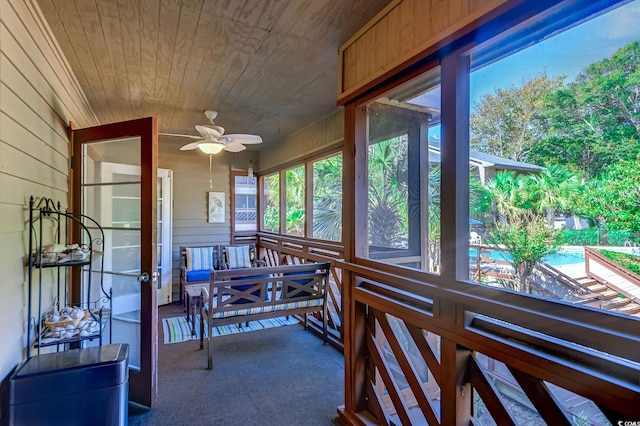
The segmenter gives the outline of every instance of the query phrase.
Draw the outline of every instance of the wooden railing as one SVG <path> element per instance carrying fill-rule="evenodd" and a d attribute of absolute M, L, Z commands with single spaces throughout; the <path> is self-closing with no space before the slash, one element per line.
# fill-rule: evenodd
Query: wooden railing
<path fill-rule="evenodd" d="M 269 266 L 315 262 L 331 262 L 331 269 L 329 278 L 328 301 L 328 308 L 329 316 L 328 321 L 329 337 L 332 342 L 342 348 L 343 342 L 343 291 L 342 270 L 336 261 L 344 258 L 344 248 L 342 244 L 299 237 L 284 236 L 267 233 L 259 233 L 257 237 L 258 247 L 261 253 L 261 257 L 265 259 Z M 316 317 L 311 319 L 311 326 L 314 331 L 321 332 L 322 328 L 322 321 L 319 313 L 315 313 Z"/>
<path fill-rule="evenodd" d="M 592 278 L 623 295 L 632 301 L 640 303 L 640 276 L 639 276 L 616 262 L 606 257 L 593 248 L 585 247 L 585 268 L 587 277 Z M 614 281 L 622 281 L 625 285 L 621 285 Z"/>
<path fill-rule="evenodd" d="M 334 343 L 344 345 L 346 378 L 345 385 L 345 405 L 338 410 L 343 424 L 422 424 L 439 425 L 484 423 L 489 417 L 497 424 L 612 424 L 640 419 L 640 321 L 635 318 L 572 305 L 566 302 L 530 297 L 481 285 L 451 282 L 446 287 L 417 278 L 418 274 L 386 271 L 386 265 L 379 268 L 343 262 L 343 245 L 309 239 L 260 233 L 257 242 L 269 265 L 327 260 L 332 261 L 329 322 Z"/>
<path fill-rule="evenodd" d="M 490 417 L 498 425 L 529 424 L 616 424 L 640 420 L 640 320 L 575 306 L 568 303 L 525 296 L 484 286 L 452 281 L 445 286 L 419 279 L 413 274 L 381 270 L 369 265 L 342 263 L 345 289 L 345 406 L 339 410 L 343 424 L 427 424 L 431 425 L 482 424 Z"/>
<path fill-rule="evenodd" d="M 484 282 L 483 277 L 511 280 L 515 279 L 511 263 L 505 260 L 496 259 L 491 257 L 489 253 L 491 251 L 495 252 L 506 251 L 495 246 L 484 245 L 480 244 L 470 244 L 470 249 L 476 249 L 476 256 L 470 256 L 469 265 L 469 279 L 478 282 Z"/>

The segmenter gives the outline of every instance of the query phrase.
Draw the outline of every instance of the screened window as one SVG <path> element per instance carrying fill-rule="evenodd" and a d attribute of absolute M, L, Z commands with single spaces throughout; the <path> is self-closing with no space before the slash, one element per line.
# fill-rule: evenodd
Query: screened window
<path fill-rule="evenodd" d="M 322 239 L 336 241 L 341 241 L 342 237 L 342 180 L 343 160 L 342 153 L 331 157 L 320 160 L 313 163 L 313 233 L 312 237 Z"/>
<path fill-rule="evenodd" d="M 627 267 L 640 263 L 639 251 L 640 210 L 635 202 L 630 202 L 629 191 L 640 190 L 637 177 L 640 173 L 640 103 L 637 98 L 640 91 L 640 25 L 619 26 L 618 22 L 630 22 L 640 8 L 640 1 L 633 1 L 568 29 L 560 28 L 554 35 L 534 44 L 511 46 L 507 40 L 499 38 L 475 49 L 471 55 L 470 95 L 469 278 L 474 282 L 571 302 L 581 300 L 579 295 L 589 291 L 594 298 L 608 292 L 618 296 L 592 306 L 628 314 L 640 309 L 633 301 L 640 292 L 621 292 L 625 278 L 600 261 L 590 263 L 591 275 L 608 277 L 606 281 L 585 281 L 587 259 L 600 254 Z M 490 57 L 497 44 L 506 51 L 501 58 Z M 565 278 L 557 280 L 558 270 Z"/>
<path fill-rule="evenodd" d="M 257 178 L 245 176 L 234 176 L 234 232 L 248 232 L 257 230 L 257 206 L 256 202 L 257 194 Z"/>
<path fill-rule="evenodd" d="M 440 266 L 440 103 L 439 69 L 435 69 L 381 97 L 367 106 L 368 134 L 367 165 L 368 169 L 368 213 L 367 228 L 369 257 L 438 274 Z"/>
<path fill-rule="evenodd" d="M 285 174 L 286 182 L 286 205 L 285 209 L 286 215 L 286 233 L 304 237 L 305 225 L 305 166 L 300 166 L 292 169 L 286 170 Z"/>
<path fill-rule="evenodd" d="M 280 226 L 280 187 L 279 174 L 275 173 L 264 177 L 263 184 L 264 204 L 263 229 L 267 231 L 279 232 Z"/>

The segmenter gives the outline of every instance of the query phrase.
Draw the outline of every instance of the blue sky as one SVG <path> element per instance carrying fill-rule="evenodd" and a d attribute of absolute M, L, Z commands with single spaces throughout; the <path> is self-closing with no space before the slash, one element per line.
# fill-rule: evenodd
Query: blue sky
<path fill-rule="evenodd" d="M 545 71 L 548 76 L 567 74 L 567 81 L 572 81 L 581 70 L 592 63 L 610 56 L 621 47 L 632 41 L 640 40 L 640 0 L 635 0 L 612 11 L 564 32 L 472 73 L 471 78 L 471 106 L 485 94 L 494 93 L 497 88 L 507 89 L 513 86 L 521 86 L 523 82 L 528 80 Z"/>

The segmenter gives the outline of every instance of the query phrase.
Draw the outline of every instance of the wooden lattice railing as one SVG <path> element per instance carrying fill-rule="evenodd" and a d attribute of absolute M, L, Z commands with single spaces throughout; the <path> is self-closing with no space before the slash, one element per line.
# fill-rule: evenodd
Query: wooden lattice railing
<path fill-rule="evenodd" d="M 625 296 L 629 300 L 640 304 L 640 276 L 614 261 L 604 256 L 595 249 L 589 247 L 585 247 L 585 268 L 587 277 L 597 280 L 598 282 L 605 283 L 610 288 Z"/>
<path fill-rule="evenodd" d="M 453 283 L 445 289 L 404 275 L 386 273 L 377 269 L 345 263 L 343 269 L 345 280 L 345 354 L 346 372 L 345 405 L 340 412 L 344 424 L 427 424 L 431 425 L 482 424 L 538 424 L 605 424 L 640 420 L 640 321 L 557 302 L 522 296 L 477 285 Z"/>
<path fill-rule="evenodd" d="M 608 424 L 640 419 L 640 323 L 637 319 L 574 306 L 564 302 L 545 300 L 477 285 L 453 283 L 446 288 L 420 280 L 417 273 L 392 273 L 344 262 L 342 245 L 301 238 L 260 233 L 257 242 L 269 265 L 332 260 L 329 322 L 334 343 L 344 343 L 346 373 L 345 406 L 340 409 L 341 421 L 347 424 L 427 424 L 434 425 L 467 424 Z"/>
<path fill-rule="evenodd" d="M 342 346 L 343 340 L 343 313 L 343 294 L 342 271 L 336 261 L 344 258 L 344 248 L 341 244 L 296 237 L 282 236 L 265 233 L 258 233 L 258 245 L 262 258 L 271 266 L 312 262 L 331 262 L 331 268 L 329 280 L 328 303 L 329 316 L 328 320 L 329 336 L 331 341 L 335 344 Z M 311 319 L 311 327 L 320 333 L 322 327 L 320 313 L 315 313 L 316 317 Z"/>

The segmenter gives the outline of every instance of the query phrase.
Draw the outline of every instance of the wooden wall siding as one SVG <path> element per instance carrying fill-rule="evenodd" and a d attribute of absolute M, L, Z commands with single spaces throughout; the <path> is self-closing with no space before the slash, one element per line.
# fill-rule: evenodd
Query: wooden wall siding
<path fill-rule="evenodd" d="M 230 239 L 229 204 L 229 179 L 231 154 L 225 153 L 214 156 L 212 169 L 213 179 L 213 188 L 209 188 L 209 157 L 198 150 L 190 151 L 179 151 L 179 144 L 165 144 L 159 143 L 159 150 L 158 167 L 171 169 L 173 173 L 173 230 L 172 241 L 173 293 L 172 300 L 179 300 L 179 248 L 183 246 L 228 244 Z M 207 223 L 208 191 L 224 192 L 227 201 L 225 214 L 226 220 L 225 224 Z"/>
<path fill-rule="evenodd" d="M 339 49 L 339 76 L 338 99 L 344 98 L 413 57 L 425 51 L 450 36 L 470 23 L 507 2 L 509 0 L 396 0 L 391 3 Z"/>
<path fill-rule="evenodd" d="M 294 163 L 304 157 L 318 152 L 325 148 L 330 147 L 342 142 L 344 135 L 344 111 L 341 109 L 334 113 L 303 128 L 290 136 L 285 138 L 279 144 L 259 152 L 259 169 L 261 174 L 265 171 L 272 171 L 286 163 Z"/>
<path fill-rule="evenodd" d="M 599 424 L 605 424 L 604 416 L 614 425 L 620 420 L 640 418 L 638 368 L 640 338 L 637 319 L 619 318 L 612 324 L 609 315 L 596 311 L 572 312 L 577 308 L 562 304 L 542 311 L 534 306 L 545 301 L 525 300 L 498 290 L 472 285 L 473 291 L 452 286 L 448 289 L 439 288 L 426 282 L 346 263 L 338 263 L 344 272 L 355 275 L 353 291 L 345 294 L 345 306 L 353 303 L 357 312 L 366 312 L 366 330 L 353 336 L 357 340 L 344 345 L 360 348 L 358 360 L 368 360 L 367 368 L 360 370 L 358 377 L 347 377 L 347 384 L 355 387 L 354 400 L 347 399 L 347 407 L 340 412 L 345 424 L 362 424 L 363 417 L 374 416 L 376 424 L 469 424 L 473 414 L 470 397 L 472 388 L 477 391 L 497 424 L 531 424 L 504 400 L 504 389 L 521 390 L 546 424 L 572 424 L 582 415 Z M 614 328 L 627 331 L 618 344 L 612 342 Z M 590 400 L 595 404 L 583 403 L 566 390 Z M 579 345 L 564 338 L 581 334 Z M 584 317 L 594 317 L 591 321 L 577 320 L 577 313 Z M 617 358 L 604 354 L 617 352 Z"/>
<path fill-rule="evenodd" d="M 0 0 L 0 268 L 3 272 L 0 282 L 0 322 L 5 325 L 0 328 L 0 340 L 4 349 L 0 352 L 0 378 L 6 376 L 15 365 L 23 359 L 26 342 L 27 312 L 26 297 L 27 271 L 25 265 L 28 248 L 28 201 L 30 196 L 46 197 L 61 201 L 63 207 L 68 204 L 68 147 L 67 126 L 70 121 L 81 127 L 98 124 L 94 113 L 43 18 L 34 0 Z M 50 284 L 52 275 L 49 270 L 44 277 L 43 301 L 49 302 L 51 298 Z"/>

